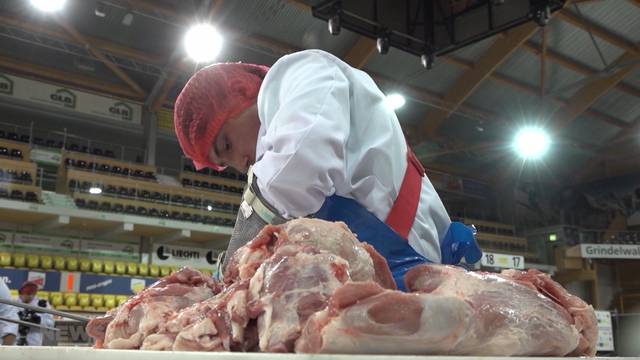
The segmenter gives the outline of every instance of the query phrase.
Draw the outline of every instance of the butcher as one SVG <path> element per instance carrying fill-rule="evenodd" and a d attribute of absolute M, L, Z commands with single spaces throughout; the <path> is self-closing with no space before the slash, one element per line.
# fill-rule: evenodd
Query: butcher
<path fill-rule="evenodd" d="M 361 241 L 369 243 L 386 258 L 398 287 L 403 288 L 402 276 L 411 268 L 422 263 L 458 264 L 464 257 L 469 264 L 478 261 L 482 255 L 474 239 L 474 229 L 451 221 L 443 204 L 421 165 L 406 142 L 395 112 L 384 103 L 385 95 L 367 74 L 350 66 L 331 54 L 318 50 L 305 50 L 282 57 L 271 67 L 239 63 L 221 63 L 208 66 L 195 73 L 178 96 L 174 112 L 175 131 L 182 150 L 198 170 L 206 167 L 219 171 L 229 167 L 248 175 L 248 183 L 226 254 L 228 260 L 235 250 L 253 238 L 264 225 L 281 223 L 293 218 L 310 217 L 345 222 Z"/>

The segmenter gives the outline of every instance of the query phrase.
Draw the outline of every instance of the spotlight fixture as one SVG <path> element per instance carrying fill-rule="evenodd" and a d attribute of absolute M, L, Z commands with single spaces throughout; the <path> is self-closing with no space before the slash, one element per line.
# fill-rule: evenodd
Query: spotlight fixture
<path fill-rule="evenodd" d="M 384 34 L 377 38 L 376 46 L 378 53 L 383 55 L 388 53 L 389 49 L 389 39 L 388 35 Z"/>
<path fill-rule="evenodd" d="M 131 26 L 133 22 L 134 18 L 133 14 L 130 12 L 126 14 L 125 14 L 123 18 L 121 23 L 126 26 Z"/>
<path fill-rule="evenodd" d="M 513 145 L 514 149 L 519 156 L 525 160 L 536 160 L 542 158 L 548 151 L 551 145 L 551 140 L 549 134 L 543 129 L 538 127 L 528 126 L 519 130 L 514 138 Z"/>
<path fill-rule="evenodd" d="M 328 30 L 331 35 L 337 36 L 340 34 L 341 28 L 341 18 L 339 13 L 336 13 L 335 15 L 328 19 Z"/>
<path fill-rule="evenodd" d="M 106 17 L 106 6 L 103 2 L 99 1 L 96 5 L 94 12 L 95 15 L 102 18 Z"/>
<path fill-rule="evenodd" d="M 421 65 L 428 70 L 432 69 L 434 61 L 434 56 L 429 54 L 423 54 L 420 59 Z"/>

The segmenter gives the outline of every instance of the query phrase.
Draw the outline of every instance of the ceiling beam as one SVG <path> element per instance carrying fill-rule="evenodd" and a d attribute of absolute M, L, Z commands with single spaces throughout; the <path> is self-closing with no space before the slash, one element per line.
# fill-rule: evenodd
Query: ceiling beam
<path fill-rule="evenodd" d="M 592 158 L 585 166 L 582 166 L 578 169 L 573 177 L 573 183 L 576 184 L 583 182 L 588 179 L 590 175 L 593 175 L 595 168 L 603 164 L 611 155 L 616 150 L 618 150 L 623 147 L 625 141 L 632 139 L 635 140 L 640 129 L 640 116 L 639 116 L 625 128 L 619 131 L 602 145 L 598 150 L 597 155 Z"/>
<path fill-rule="evenodd" d="M 162 86 L 159 92 L 157 97 L 155 98 L 151 104 L 150 109 L 153 112 L 158 111 L 163 105 L 166 101 L 169 95 L 171 90 L 176 83 L 179 78 L 179 74 L 174 72 L 169 75 L 164 81 L 161 86 Z"/>
<path fill-rule="evenodd" d="M 547 35 L 546 26 L 541 29 L 542 40 L 541 44 L 540 59 L 540 79 L 539 83 L 540 89 L 540 96 L 543 97 L 545 96 L 546 83 L 545 85 L 546 77 L 546 72 L 547 50 Z"/>
<path fill-rule="evenodd" d="M 547 59 L 564 67 L 572 70 L 576 72 L 587 76 L 594 75 L 600 71 L 575 61 L 561 54 L 547 48 L 546 55 Z M 616 84 L 616 89 L 634 97 L 640 97 L 640 89 L 634 87 L 623 83 Z M 521 46 L 521 48 L 536 55 L 540 55 L 541 53 L 539 46 L 529 40 Z"/>
<path fill-rule="evenodd" d="M 141 96 L 133 91 L 129 88 L 120 84 L 110 83 L 103 80 L 99 80 L 93 77 L 89 77 L 82 75 L 70 73 L 44 66 L 28 63 L 22 60 L 0 56 L 0 67 L 14 71 L 54 81 L 100 92 L 116 95 L 135 100 L 142 100 Z"/>
<path fill-rule="evenodd" d="M 452 106 L 449 110 L 437 109 L 429 112 L 423 122 L 420 133 L 424 136 L 432 137 L 436 134 L 437 130 L 445 119 L 463 103 L 483 81 L 491 75 L 500 64 L 504 61 L 524 42 L 537 30 L 538 25 L 532 22 L 529 22 L 509 31 L 505 38 L 496 40 L 493 44 L 478 60 L 471 69 L 460 76 L 453 86 L 448 89 L 443 99 Z"/>
<path fill-rule="evenodd" d="M 359 37 L 353 46 L 347 52 L 343 57 L 343 60 L 353 67 L 358 68 L 362 68 L 367 62 L 369 58 L 373 55 L 376 50 L 376 41 L 367 37 L 363 36 L 359 36 Z"/>
<path fill-rule="evenodd" d="M 301 0 L 290 0 L 287 2 L 293 5 L 302 10 L 309 11 L 313 10 L 312 9 L 312 7 L 303 1 Z"/>
<path fill-rule="evenodd" d="M 552 126 L 555 130 L 562 130 L 571 124 L 574 120 L 594 103 L 602 96 L 618 83 L 636 67 L 633 65 L 623 65 L 622 67 L 609 75 L 604 77 L 597 77 L 593 79 L 581 88 L 572 96 L 567 100 L 567 104 L 554 115 Z M 636 57 L 630 53 L 626 53 L 615 62 L 618 64 L 624 64 Z"/>
<path fill-rule="evenodd" d="M 57 23 L 74 39 L 85 46 L 86 50 L 88 51 L 96 57 L 120 79 L 130 87 L 133 91 L 144 98 L 146 92 L 117 65 L 113 63 L 98 49 L 94 46 L 69 23 L 65 19 L 54 17 Z"/>
<path fill-rule="evenodd" d="M 640 49 L 634 44 L 621 37 L 614 34 L 605 29 L 600 26 L 582 19 L 576 15 L 567 10 L 562 10 L 558 12 L 557 18 L 569 23 L 586 31 L 590 31 L 593 35 L 602 39 L 626 51 L 635 56 L 640 56 Z"/>
<path fill-rule="evenodd" d="M 490 75 L 491 80 L 511 87 L 534 96 L 539 96 L 539 91 L 537 88 L 496 72 Z M 593 109 L 588 109 L 585 113 L 595 119 L 621 128 L 625 127 L 627 123 L 621 120 Z M 468 69 L 473 69 L 473 63 L 447 56 L 440 58 L 451 64 Z M 563 106 L 567 106 L 567 101 L 558 97 L 547 95 L 546 99 L 547 99 Z"/>
<path fill-rule="evenodd" d="M 92 44 L 96 48 L 104 52 L 115 55 L 129 58 L 146 63 L 157 64 L 162 62 L 163 57 L 156 54 L 150 54 L 147 52 L 134 49 L 107 41 L 100 39 L 83 35 L 86 40 Z M 50 26 L 45 26 L 33 21 L 26 21 L 17 17 L 11 17 L 0 15 L 0 23 L 16 27 L 25 31 L 47 35 L 62 40 L 74 43 L 79 43 L 77 40 L 67 33 Z"/>

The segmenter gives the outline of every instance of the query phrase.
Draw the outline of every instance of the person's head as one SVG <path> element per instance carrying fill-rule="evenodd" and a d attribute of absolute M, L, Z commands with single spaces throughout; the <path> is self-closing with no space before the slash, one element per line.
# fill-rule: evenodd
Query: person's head
<path fill-rule="evenodd" d="M 179 95 L 174 108 L 174 121 L 176 134 L 184 154 L 193 161 L 197 169 L 209 167 L 218 171 L 230 166 L 241 172 L 246 172 L 255 161 L 256 144 L 260 123 L 257 111 L 257 96 L 268 67 L 258 65 L 235 63 L 221 63 L 205 67 L 192 76 Z"/>
<path fill-rule="evenodd" d="M 35 283 L 31 281 L 25 281 L 21 286 L 18 291 L 19 296 L 20 300 L 24 303 L 29 303 L 33 300 L 37 293 L 38 289 L 38 285 Z"/>

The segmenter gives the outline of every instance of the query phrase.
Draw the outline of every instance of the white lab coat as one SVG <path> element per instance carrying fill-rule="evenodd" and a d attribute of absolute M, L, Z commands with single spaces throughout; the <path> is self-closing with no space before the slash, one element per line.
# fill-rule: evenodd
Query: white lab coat
<path fill-rule="evenodd" d="M 0 345 L 2 344 L 2 340 L 1 340 L 4 336 L 12 334 L 18 336 L 18 325 L 16 324 L 4 321 L 0 321 Z M 0 304 L 0 317 L 16 320 L 18 320 L 17 309 L 12 306 L 4 304 Z M 11 296 L 10 291 L 4 281 L 0 280 L 0 298 L 8 300 L 11 300 Z"/>
<path fill-rule="evenodd" d="M 407 167 L 405 138 L 394 111 L 385 106 L 383 102 L 385 96 L 367 74 L 350 66 L 331 54 L 318 50 L 306 50 L 282 57 L 269 70 L 261 86 L 257 101 L 260 126 L 253 172 L 257 177 L 258 186 L 264 198 L 286 218 L 306 216 L 318 211 L 326 198 L 334 194 L 354 199 L 384 222 L 397 196 Z M 440 244 L 450 224 L 450 219 L 439 197 L 426 176 L 423 180 L 418 210 L 408 240 L 412 247 L 431 261 L 440 262 Z"/>
<path fill-rule="evenodd" d="M 28 333 L 26 338 L 28 346 L 41 346 L 43 342 L 43 332 L 48 330 L 43 330 L 35 327 L 31 327 Z M 55 324 L 52 314 L 40 313 L 36 312 L 41 319 L 40 325 L 53 328 Z M 36 295 L 29 304 L 33 306 L 38 306 L 38 301 L 40 300 Z M 50 308 L 48 302 L 46 308 Z M 20 301 L 18 298 L 16 301 Z M 21 335 L 17 335 L 18 338 Z"/>

